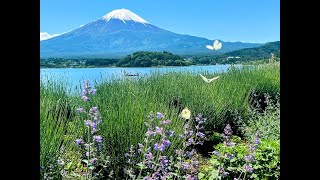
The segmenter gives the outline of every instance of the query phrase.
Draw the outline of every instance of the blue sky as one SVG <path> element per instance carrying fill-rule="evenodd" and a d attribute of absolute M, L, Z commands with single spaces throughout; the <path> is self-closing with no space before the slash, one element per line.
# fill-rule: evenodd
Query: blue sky
<path fill-rule="evenodd" d="M 280 0 L 203 0 L 199 1 L 193 0 L 40 0 L 40 32 L 46 32 L 50 34 L 59 34 L 70 31 L 99 18 L 111 11 L 115 9 L 126 8 L 138 15 L 150 23 L 161 28 L 177 33 L 203 37 L 210 39 L 220 39 L 224 41 L 259 42 L 268 42 L 280 40 Z"/>

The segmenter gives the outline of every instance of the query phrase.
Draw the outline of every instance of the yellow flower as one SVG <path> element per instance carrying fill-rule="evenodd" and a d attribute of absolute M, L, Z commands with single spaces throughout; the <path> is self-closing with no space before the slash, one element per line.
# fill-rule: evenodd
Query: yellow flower
<path fill-rule="evenodd" d="M 184 108 L 180 114 L 180 118 L 181 117 L 185 119 L 190 119 L 191 115 L 190 109 L 189 111 L 187 107 L 185 108 Z"/>

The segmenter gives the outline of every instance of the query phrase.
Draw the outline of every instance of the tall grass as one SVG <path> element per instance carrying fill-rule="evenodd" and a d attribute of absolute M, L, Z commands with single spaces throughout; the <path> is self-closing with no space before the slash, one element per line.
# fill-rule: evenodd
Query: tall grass
<path fill-rule="evenodd" d="M 100 133 L 104 138 L 103 142 L 109 156 L 111 156 L 112 164 L 115 173 L 122 173 L 122 169 L 126 159 L 124 155 L 129 149 L 131 145 L 136 145 L 143 140 L 144 134 L 146 130 L 144 123 L 146 117 L 151 111 L 156 112 L 165 112 L 167 118 L 173 120 L 170 129 L 174 130 L 176 135 L 181 134 L 180 129 L 184 122 L 178 116 L 180 109 L 186 107 L 191 110 L 193 118 L 198 113 L 202 113 L 207 119 L 206 130 L 209 134 L 220 130 L 225 124 L 233 121 L 232 112 L 238 112 L 243 119 L 245 119 L 253 92 L 260 93 L 267 93 L 271 96 L 280 92 L 280 78 L 279 65 L 266 65 L 268 66 L 244 68 L 240 69 L 231 67 L 227 73 L 219 74 L 209 74 L 203 71 L 203 75 L 209 77 L 220 75 L 220 79 L 209 84 L 204 82 L 199 75 L 191 72 L 173 72 L 162 74 L 155 72 L 149 77 L 141 77 L 135 80 L 121 79 L 113 79 L 103 81 L 96 85 L 97 93 L 90 103 L 98 107 L 102 117 L 102 121 Z M 52 129 L 58 122 L 52 118 L 48 118 L 43 114 L 49 112 L 49 108 L 56 103 L 58 99 L 66 99 L 71 106 L 77 107 L 84 106 L 84 103 L 80 97 L 76 98 L 67 97 L 59 88 L 59 85 L 55 85 L 56 89 L 41 87 L 41 118 L 42 138 L 41 143 L 42 153 L 53 154 L 57 151 L 58 145 L 63 139 L 63 126 L 56 128 L 58 133 L 53 134 Z M 80 131 L 83 122 L 76 116 L 69 128 L 74 130 L 67 130 L 73 136 L 77 136 L 78 131 Z M 169 148 L 168 155 L 175 153 L 169 150 L 181 145 L 180 139 L 178 137 L 172 141 L 172 147 Z M 43 155 L 42 159 L 45 160 L 48 155 Z M 171 104 L 175 101 L 175 105 Z"/>
<path fill-rule="evenodd" d="M 73 135 L 75 128 L 69 123 L 75 118 L 73 109 L 75 108 L 72 102 L 74 98 L 70 98 L 68 95 L 67 87 L 63 80 L 58 80 L 48 79 L 48 81 L 40 81 L 40 165 L 46 168 L 42 171 L 41 176 L 45 173 L 49 173 L 51 177 L 57 177 L 56 173 L 57 169 L 56 162 L 61 149 L 62 148 L 67 148 L 70 144 L 71 140 L 68 140 L 68 135 Z M 72 143 L 74 140 L 72 137 Z"/>

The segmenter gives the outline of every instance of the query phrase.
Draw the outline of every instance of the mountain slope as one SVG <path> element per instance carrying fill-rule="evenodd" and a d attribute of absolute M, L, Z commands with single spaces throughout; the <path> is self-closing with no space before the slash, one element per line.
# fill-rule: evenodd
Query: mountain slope
<path fill-rule="evenodd" d="M 122 57 L 137 51 L 169 51 L 180 55 L 191 54 L 207 54 L 209 55 L 225 53 L 231 51 L 240 49 L 260 46 L 262 44 L 252 43 L 230 42 L 222 42 L 223 44 L 222 49 L 218 51 L 212 51 L 206 48 L 205 45 L 212 44 L 213 41 L 205 38 L 178 34 L 159 28 L 149 23 L 137 15 L 126 9 L 119 9 L 110 12 L 101 18 L 72 31 L 50 39 L 46 40 L 40 42 L 40 57 L 79 57 L 83 56 L 98 57 Z"/>
<path fill-rule="evenodd" d="M 280 49 L 280 41 L 276 41 L 274 42 L 270 42 L 258 47 L 252 48 L 247 48 L 230 52 L 224 54 L 224 55 L 229 56 L 233 56 L 248 57 L 265 58 L 269 58 L 271 53 L 278 53 L 278 52 Z"/>

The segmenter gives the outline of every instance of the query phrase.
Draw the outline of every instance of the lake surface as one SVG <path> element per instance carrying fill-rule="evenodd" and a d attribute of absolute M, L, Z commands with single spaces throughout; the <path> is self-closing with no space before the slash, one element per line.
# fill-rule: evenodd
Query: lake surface
<path fill-rule="evenodd" d="M 57 80 L 61 80 L 66 83 L 68 88 L 72 91 L 78 86 L 82 84 L 83 80 L 87 79 L 91 81 L 94 86 L 94 81 L 98 82 L 105 79 L 116 78 L 121 78 L 126 77 L 125 74 L 136 74 L 138 73 L 140 77 L 149 75 L 153 72 L 161 72 L 159 73 L 173 72 L 186 71 L 196 73 L 218 73 L 227 71 L 230 65 L 212 65 L 210 66 L 196 66 L 174 67 L 160 67 L 138 68 L 112 68 L 114 67 L 106 68 L 44 68 L 40 69 L 40 78 L 43 80 L 50 79 Z M 135 78 L 134 76 L 129 78 Z"/>

